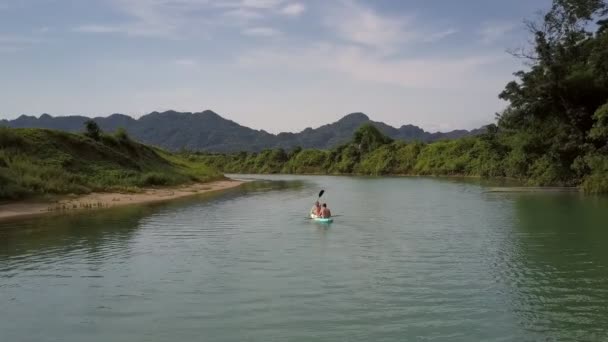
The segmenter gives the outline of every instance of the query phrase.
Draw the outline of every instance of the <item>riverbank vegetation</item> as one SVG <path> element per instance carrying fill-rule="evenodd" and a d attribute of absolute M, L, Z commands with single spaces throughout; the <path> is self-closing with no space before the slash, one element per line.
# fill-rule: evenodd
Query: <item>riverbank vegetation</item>
<path fill-rule="evenodd" d="M 498 134 L 488 133 L 475 137 L 443 141 L 427 144 L 418 142 L 408 143 L 393 140 L 385 136 L 374 125 L 364 125 L 358 129 L 351 142 L 337 147 L 331 150 L 297 149 L 288 152 L 281 149 L 266 150 L 259 153 L 248 153 L 244 152 L 233 154 L 201 153 L 186 154 L 191 158 L 196 158 L 204 163 L 228 173 L 279 173 L 302 174 L 347 174 L 370 175 L 434 175 L 496 177 L 515 177 L 504 161 L 507 151 Z"/>
<path fill-rule="evenodd" d="M 0 127 L 0 200 L 15 199 L 48 194 L 81 194 L 96 191 L 138 191 L 141 187 L 158 186 L 168 186 L 207 181 L 223 178 L 222 174 L 198 161 L 192 160 L 132 141 L 123 129 L 111 134 L 104 134 L 91 120 L 84 134 L 76 134 L 44 129 L 14 129 Z"/>
<path fill-rule="evenodd" d="M 357 174 L 372 175 L 395 174 L 430 175 L 449 175 L 515 178 L 528 185 L 545 186 L 579 186 L 589 193 L 608 193 L 608 7 L 605 0 L 555 0 L 540 22 L 527 22 L 535 44 L 530 48 L 511 52 L 525 62 L 527 70 L 514 73 L 517 79 L 509 83 L 499 97 L 509 103 L 508 108 L 497 116 L 497 123 L 487 127 L 487 132 L 479 136 L 425 144 L 391 141 L 372 126 L 361 127 L 351 142 L 329 150 L 267 150 L 260 153 L 214 154 L 198 154 L 199 159 L 226 172 L 334 174 Z"/>

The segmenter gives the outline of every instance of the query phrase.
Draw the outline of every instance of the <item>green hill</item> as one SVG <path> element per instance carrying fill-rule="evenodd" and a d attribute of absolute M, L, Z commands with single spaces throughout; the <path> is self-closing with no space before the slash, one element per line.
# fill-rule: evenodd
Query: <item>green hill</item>
<path fill-rule="evenodd" d="M 241 151 L 258 152 L 264 149 L 278 148 L 291 149 L 299 146 L 305 148 L 329 149 L 347 142 L 357 128 L 365 124 L 372 124 L 385 134 L 396 140 L 429 142 L 445 139 L 451 139 L 479 134 L 484 130 L 459 130 L 443 133 L 439 132 L 431 133 L 412 125 L 404 125 L 398 128 L 379 122 L 373 121 L 364 113 L 353 113 L 345 116 L 336 122 L 313 128 L 308 128 L 296 133 L 285 132 L 274 135 L 263 130 L 255 130 L 224 118 L 211 110 L 196 113 L 171 111 L 150 113 L 137 119 L 121 114 L 114 114 L 108 117 L 92 118 L 105 131 L 113 131 L 122 127 L 137 141 L 161 147 L 171 151 L 177 151 L 182 149 L 212 152 L 237 152 Z M 23 115 L 14 120 L 0 120 L 0 126 L 19 128 L 39 128 L 54 129 L 72 132 L 82 131 L 83 124 L 90 118 L 83 116 L 54 117 L 44 113 L 39 117 L 27 116 Z"/>
<path fill-rule="evenodd" d="M 112 135 L 102 134 L 94 139 L 83 135 L 43 129 L 16 129 L 0 127 L 0 199 L 14 199 L 46 194 L 88 193 L 94 191 L 137 191 L 139 187 L 176 185 L 194 182 L 203 182 L 223 178 L 222 174 L 200 162 L 196 162 L 167 152 L 132 141 L 122 130 Z"/>

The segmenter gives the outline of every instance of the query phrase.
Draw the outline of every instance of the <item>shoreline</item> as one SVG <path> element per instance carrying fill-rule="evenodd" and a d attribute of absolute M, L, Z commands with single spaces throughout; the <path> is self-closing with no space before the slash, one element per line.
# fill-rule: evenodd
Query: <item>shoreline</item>
<path fill-rule="evenodd" d="M 475 180 L 491 182 L 495 184 L 501 182 L 508 182 L 513 185 L 491 186 L 485 186 L 485 193 L 582 193 L 581 186 L 528 186 L 522 185 L 522 182 L 516 179 L 507 177 L 493 177 L 489 178 L 480 176 L 470 175 L 430 175 L 408 174 L 392 174 L 374 175 L 346 173 L 237 173 L 227 172 L 226 174 L 235 176 L 242 175 L 248 175 L 263 176 L 267 175 L 292 176 L 317 176 L 340 177 L 353 177 L 376 178 L 424 178 L 454 180 Z"/>
<path fill-rule="evenodd" d="M 83 195 L 62 196 L 54 201 L 23 201 L 0 204 L 0 220 L 5 220 L 50 214 L 74 212 L 96 209 L 102 209 L 135 204 L 144 204 L 162 202 L 190 196 L 215 192 L 231 189 L 243 185 L 244 181 L 229 179 L 205 183 L 200 183 L 164 188 L 144 188 L 141 192 L 135 193 L 109 193 L 96 192 Z"/>
<path fill-rule="evenodd" d="M 549 187 L 551 186 L 545 187 L 534 186 L 532 187 L 494 187 L 490 188 L 485 192 L 490 193 L 581 193 L 580 189 L 576 187 Z"/>

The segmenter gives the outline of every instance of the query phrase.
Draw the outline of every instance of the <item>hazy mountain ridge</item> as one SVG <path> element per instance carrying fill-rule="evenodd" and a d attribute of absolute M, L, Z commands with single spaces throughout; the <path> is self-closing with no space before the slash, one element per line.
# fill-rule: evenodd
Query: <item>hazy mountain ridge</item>
<path fill-rule="evenodd" d="M 335 122 L 315 128 L 307 128 L 297 133 L 286 132 L 275 135 L 262 130 L 254 130 L 222 117 L 213 111 L 208 110 L 196 113 L 170 111 L 162 112 L 153 112 L 136 119 L 123 114 L 113 114 L 107 117 L 93 118 L 104 131 L 113 131 L 121 127 L 125 128 L 132 137 L 144 143 L 159 146 L 171 150 L 187 149 L 219 152 L 258 151 L 268 148 L 279 148 L 290 149 L 295 147 L 327 149 L 349 141 L 357 128 L 366 123 L 371 123 L 387 135 L 397 140 L 430 142 L 442 139 L 453 139 L 482 133 L 483 129 L 469 131 L 459 130 L 443 133 L 429 133 L 414 125 L 406 125 L 396 128 L 381 122 L 372 121 L 368 116 L 362 113 L 355 113 L 347 115 Z M 0 120 L 0 125 L 18 128 L 46 128 L 74 132 L 82 131 L 84 122 L 90 118 L 83 116 L 64 116 L 54 117 L 44 113 L 39 117 L 23 115 L 13 120 Z"/>

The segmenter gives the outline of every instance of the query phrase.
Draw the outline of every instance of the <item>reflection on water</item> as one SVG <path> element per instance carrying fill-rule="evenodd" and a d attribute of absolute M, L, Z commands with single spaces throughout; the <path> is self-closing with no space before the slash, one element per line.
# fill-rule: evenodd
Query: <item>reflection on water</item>
<path fill-rule="evenodd" d="M 608 202 L 602 198 L 581 198 L 577 196 L 567 195 L 565 196 L 522 196 L 515 204 L 517 219 L 515 225 L 516 251 L 512 274 L 504 281 L 509 281 L 517 293 L 517 306 L 513 309 L 521 316 L 521 323 L 529 330 L 547 334 L 557 340 L 567 339 L 576 340 L 607 340 L 606 328 L 608 324 L 608 253 L 605 244 L 608 239 Z"/>
<path fill-rule="evenodd" d="M 137 227 L 139 220 L 152 212 L 151 208 L 143 206 L 132 206 L 109 210 L 95 211 L 50 217 L 39 217 L 31 219 L 0 223 L 0 262 L 5 263 L 13 258 L 25 255 L 31 256 L 41 252 L 46 253 L 71 253 L 77 250 L 97 251 L 106 240 L 115 243 L 123 243 L 131 237 Z"/>
<path fill-rule="evenodd" d="M 453 341 L 608 340 L 608 253 L 604 247 L 607 240 L 608 204 L 605 199 L 582 198 L 576 195 L 529 195 L 485 193 L 481 183 L 418 178 L 240 176 L 259 180 L 221 194 L 203 195 L 167 203 L 0 223 L 0 341 L 155 341 L 178 340 L 233 341 L 326 341 L 330 340 L 369 341 L 440 340 Z M 320 189 L 327 190 L 323 198 L 338 216 L 333 225 L 320 225 L 305 216 Z"/>

